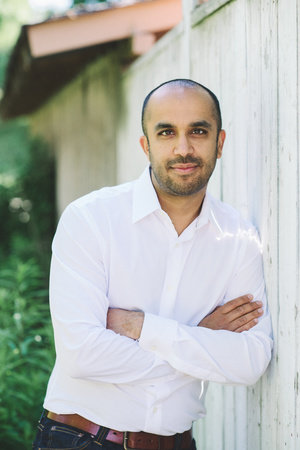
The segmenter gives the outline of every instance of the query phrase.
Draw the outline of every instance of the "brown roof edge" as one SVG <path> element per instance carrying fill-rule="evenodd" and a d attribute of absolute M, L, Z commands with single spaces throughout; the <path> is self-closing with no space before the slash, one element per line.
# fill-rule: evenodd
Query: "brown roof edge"
<path fill-rule="evenodd" d="M 7 80 L 3 98 L 0 103 L 0 111 L 1 117 L 5 120 L 33 113 L 53 95 L 74 78 L 83 70 L 85 66 L 100 57 L 110 53 L 116 52 L 121 53 L 126 63 L 131 57 L 131 40 L 124 40 L 82 49 L 75 50 L 42 58 L 33 59 L 27 52 L 21 59 L 19 55 L 24 53 L 24 47 L 21 45 L 15 55 L 16 60 L 23 60 L 23 63 L 30 59 L 30 65 L 26 71 L 26 62 L 21 68 L 21 64 L 11 64 L 7 73 Z"/>
<path fill-rule="evenodd" d="M 33 25 L 24 25 L 21 30 L 19 38 L 12 52 L 6 72 L 6 78 L 3 97 L 0 103 L 0 113 L 4 120 L 31 113 L 39 107 L 51 96 L 72 79 L 83 69 L 86 64 L 110 51 L 114 51 L 125 42 L 128 50 L 122 54 L 120 63 L 127 63 L 135 57 L 147 51 L 159 37 L 181 21 L 181 0 L 147 0 L 119 7 L 109 8 L 91 13 L 78 14 L 72 17 L 72 14 Z"/>
<path fill-rule="evenodd" d="M 146 0 L 148 1 L 137 2 L 117 7 L 107 8 L 97 12 L 78 15 L 67 15 L 58 20 L 53 20 L 34 25 L 28 26 L 28 36 L 31 52 L 34 57 L 39 57 L 70 50 L 95 45 L 101 43 L 124 39 L 142 33 L 156 33 L 162 30 L 170 29 L 180 22 L 182 14 L 181 0 Z"/>

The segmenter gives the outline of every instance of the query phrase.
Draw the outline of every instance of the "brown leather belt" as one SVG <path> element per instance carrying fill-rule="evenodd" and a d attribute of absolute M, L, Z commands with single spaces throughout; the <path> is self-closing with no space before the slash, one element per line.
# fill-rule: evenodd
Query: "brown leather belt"
<path fill-rule="evenodd" d="M 192 441 L 192 434 L 191 430 L 186 431 L 182 434 L 169 436 L 164 436 L 143 432 L 122 432 L 110 429 L 105 440 L 118 444 L 123 445 L 125 449 L 154 450 L 173 450 L 175 447 L 175 443 L 179 435 L 180 445 L 177 447 L 181 450 L 187 450 L 190 448 Z M 47 416 L 51 420 L 71 426 L 95 436 L 102 427 L 76 414 L 56 414 L 48 411 Z"/>

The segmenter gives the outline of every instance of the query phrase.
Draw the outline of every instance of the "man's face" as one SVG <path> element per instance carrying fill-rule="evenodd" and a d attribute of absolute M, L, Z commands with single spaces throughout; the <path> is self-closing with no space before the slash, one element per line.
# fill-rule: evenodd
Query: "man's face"
<path fill-rule="evenodd" d="M 207 184 L 216 164 L 216 159 L 221 157 L 225 134 L 223 130 L 217 135 L 217 124 L 212 100 L 208 93 L 201 89 L 169 85 L 161 88 L 153 94 L 148 103 L 145 118 L 145 122 L 148 138 L 144 135 L 140 141 L 144 151 L 148 157 L 152 168 L 152 181 L 158 193 L 179 196 L 187 196 L 192 195 L 206 188 Z"/>

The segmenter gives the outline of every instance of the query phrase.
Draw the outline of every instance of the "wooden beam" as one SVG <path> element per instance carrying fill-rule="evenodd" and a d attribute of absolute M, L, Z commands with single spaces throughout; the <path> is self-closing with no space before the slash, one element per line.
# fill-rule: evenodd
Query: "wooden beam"
<path fill-rule="evenodd" d="M 59 53 L 95 45 L 102 43 L 124 39 L 142 33 L 155 33 L 172 28 L 180 22 L 182 15 L 181 0 L 150 0 L 125 6 L 112 8 L 96 12 L 77 15 L 71 15 L 38 24 L 27 26 L 27 32 L 31 55 L 36 58 Z"/>

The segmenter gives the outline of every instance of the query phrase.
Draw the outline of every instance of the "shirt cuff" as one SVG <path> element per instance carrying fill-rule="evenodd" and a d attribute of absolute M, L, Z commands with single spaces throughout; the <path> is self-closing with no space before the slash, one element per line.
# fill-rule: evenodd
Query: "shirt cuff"
<path fill-rule="evenodd" d="M 174 341 L 177 331 L 178 324 L 177 321 L 154 315 L 150 313 L 145 313 L 143 326 L 139 340 L 140 346 L 145 350 L 154 352 L 162 356 L 164 355 L 168 355 L 171 350 L 172 344 Z"/>

